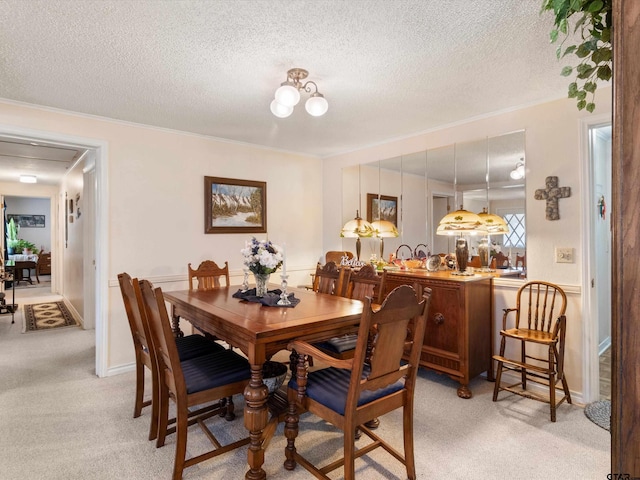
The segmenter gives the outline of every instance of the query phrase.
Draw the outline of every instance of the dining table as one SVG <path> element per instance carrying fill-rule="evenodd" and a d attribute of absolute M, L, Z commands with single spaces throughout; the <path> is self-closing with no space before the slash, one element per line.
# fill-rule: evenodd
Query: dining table
<path fill-rule="evenodd" d="M 292 293 L 299 302 L 293 307 L 269 306 L 236 298 L 232 295 L 241 290 L 241 286 L 229 286 L 211 290 L 164 291 L 164 300 L 170 304 L 174 334 L 181 336 L 180 319 L 188 320 L 196 329 L 214 336 L 241 350 L 248 358 L 251 370 L 251 379 L 244 392 L 244 426 L 249 432 L 250 441 L 247 458 L 249 468 L 245 476 L 246 480 L 263 480 L 267 476 L 262 467 L 266 448 L 278 424 L 273 412 L 270 420 L 268 404 L 269 392 L 263 381 L 263 364 L 278 352 L 285 349 L 292 340 L 318 341 L 341 335 L 357 332 L 364 304 L 358 300 L 318 293 L 301 288 L 288 288 L 286 293 Z M 268 288 L 278 288 L 274 284 Z"/>

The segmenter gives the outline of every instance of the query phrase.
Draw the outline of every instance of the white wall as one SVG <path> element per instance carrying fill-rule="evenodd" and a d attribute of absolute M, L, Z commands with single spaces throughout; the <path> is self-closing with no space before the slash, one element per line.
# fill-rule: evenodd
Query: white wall
<path fill-rule="evenodd" d="M 570 388 L 580 397 L 584 385 L 582 366 L 585 356 L 583 349 L 583 313 L 581 309 L 581 297 L 584 287 L 581 283 L 583 255 L 581 251 L 581 235 L 585 234 L 581 219 L 582 206 L 579 193 L 581 187 L 580 164 L 589 159 L 580 157 L 580 119 L 591 114 L 576 109 L 574 100 L 561 99 L 550 102 L 477 119 L 376 146 L 325 159 L 323 165 L 323 226 L 323 244 L 325 250 L 342 250 L 344 245 L 335 233 L 340 230 L 342 218 L 334 213 L 341 210 L 341 185 L 331 180 L 337 178 L 344 167 L 370 162 L 374 159 L 385 159 L 462 142 L 471 141 L 524 129 L 527 173 L 526 178 L 527 260 L 528 278 L 545 280 L 562 285 L 569 296 L 567 346 L 565 361 Z M 546 176 L 559 176 L 560 186 L 572 187 L 572 197 L 560 200 L 560 221 L 545 220 L 545 201 L 534 200 L 534 190 L 544 187 Z M 501 325 L 501 307 L 514 305 L 518 281 L 500 280 L 496 282 L 496 298 L 493 322 L 498 330 Z M 611 88 L 604 88 L 598 91 L 594 116 L 611 113 Z M 575 254 L 575 263 L 554 263 L 554 247 L 573 247 Z"/>
<path fill-rule="evenodd" d="M 62 242 L 64 267 L 63 276 L 63 294 L 82 318 L 92 312 L 84 312 L 84 235 L 83 228 L 86 218 L 85 214 L 78 217 L 77 211 L 78 198 L 82 202 L 83 186 L 83 170 L 84 162 L 80 162 L 66 175 L 61 188 L 62 201 L 62 209 L 66 216 L 65 220 L 67 232 L 66 242 Z M 63 207 L 65 201 L 68 208 Z"/>
<path fill-rule="evenodd" d="M 5 196 L 5 200 L 7 207 L 6 214 L 45 215 L 45 228 L 20 227 L 19 238 L 34 243 L 38 250 L 44 249 L 47 253 L 51 251 L 51 202 L 49 198 L 26 197 L 16 196 Z"/>
<path fill-rule="evenodd" d="M 204 235 L 204 175 L 263 181 L 267 182 L 268 233 L 259 235 L 287 245 L 287 270 L 292 285 L 307 283 L 322 250 L 322 219 L 321 160 L 315 158 L 188 134 L 9 103 L 0 103 L 0 128 L 26 128 L 43 132 L 104 141 L 108 147 L 108 256 L 109 290 L 107 322 L 108 342 L 106 357 L 109 370 L 113 372 L 132 363 L 134 358 L 131 338 L 116 278 L 117 274 L 124 271 L 141 278 L 147 278 L 164 289 L 187 288 L 186 274 L 189 261 L 195 265 L 206 258 L 220 262 L 229 261 L 233 283 L 240 284 L 242 280 L 242 261 L 240 252 L 250 234 Z"/>

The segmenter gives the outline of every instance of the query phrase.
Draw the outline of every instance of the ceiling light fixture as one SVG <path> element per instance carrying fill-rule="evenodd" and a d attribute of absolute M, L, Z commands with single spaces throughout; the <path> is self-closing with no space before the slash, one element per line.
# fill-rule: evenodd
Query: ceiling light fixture
<path fill-rule="evenodd" d="M 300 102 L 300 91 L 304 91 L 312 94 L 305 104 L 305 108 L 308 113 L 313 116 L 322 116 L 328 111 L 328 102 L 318 90 L 317 84 L 312 81 L 302 82 L 308 75 L 308 71 L 300 68 L 294 68 L 287 71 L 287 80 L 275 91 L 275 97 L 270 106 L 271 112 L 276 116 L 280 118 L 285 118 L 291 115 L 295 106 Z M 312 90 L 310 84 L 315 88 L 315 92 L 311 93 Z"/>
<path fill-rule="evenodd" d="M 19 179 L 21 183 L 37 183 L 37 177 L 33 175 L 20 175 L 20 177 Z"/>
<path fill-rule="evenodd" d="M 517 162 L 516 167 L 510 173 L 510 177 L 515 180 L 519 180 L 525 177 L 525 171 L 524 158 L 520 158 L 520 162 Z"/>

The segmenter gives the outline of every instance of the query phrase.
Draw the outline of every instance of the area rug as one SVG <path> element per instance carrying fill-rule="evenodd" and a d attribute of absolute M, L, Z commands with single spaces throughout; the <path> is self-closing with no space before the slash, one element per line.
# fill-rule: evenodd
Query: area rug
<path fill-rule="evenodd" d="M 24 322 L 23 333 L 27 332 L 47 330 L 64 327 L 75 326 L 80 324 L 64 303 L 63 301 L 57 301 L 37 304 L 25 305 L 23 310 Z"/>
<path fill-rule="evenodd" d="M 608 399 L 601 401 L 597 401 L 589 404 L 585 407 L 584 412 L 588 419 L 605 430 L 610 431 L 611 403 Z"/>

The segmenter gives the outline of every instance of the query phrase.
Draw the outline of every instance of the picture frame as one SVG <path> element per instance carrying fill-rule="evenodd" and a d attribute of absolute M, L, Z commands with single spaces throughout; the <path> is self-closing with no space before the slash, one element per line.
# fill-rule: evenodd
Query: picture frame
<path fill-rule="evenodd" d="M 45 228 L 45 215 L 17 214 L 7 214 L 7 221 L 13 218 L 15 223 L 21 228 Z"/>
<path fill-rule="evenodd" d="M 394 196 L 382 195 L 367 193 L 367 221 L 370 222 L 377 220 L 383 220 L 391 222 L 397 229 L 398 203 L 398 197 Z"/>
<path fill-rule="evenodd" d="M 258 181 L 204 176 L 204 206 L 205 234 L 254 233 L 267 233 L 267 199 L 266 182 Z"/>

